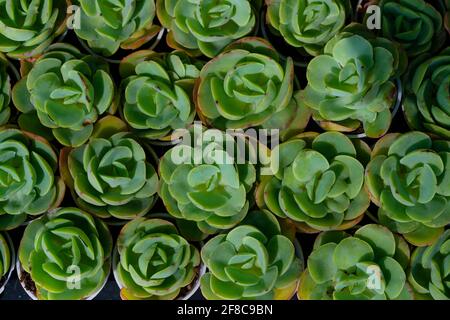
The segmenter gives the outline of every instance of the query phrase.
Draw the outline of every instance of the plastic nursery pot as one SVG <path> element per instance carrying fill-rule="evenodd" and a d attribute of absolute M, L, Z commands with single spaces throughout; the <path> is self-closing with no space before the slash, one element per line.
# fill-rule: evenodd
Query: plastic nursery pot
<path fill-rule="evenodd" d="M 100 58 L 109 63 L 114 64 L 120 64 L 123 57 L 127 56 L 131 52 L 125 52 L 128 50 L 121 49 L 111 57 L 105 57 L 91 49 L 88 45 L 84 40 L 77 36 L 78 41 L 83 48 L 85 50 L 91 55 Z M 158 33 L 147 43 L 148 47 L 136 49 L 137 50 L 154 50 L 159 44 L 163 38 L 165 32 L 165 28 L 161 27 Z"/>
<path fill-rule="evenodd" d="M 15 268 L 16 254 L 15 250 L 14 245 L 8 233 L 4 232 L 0 232 L 0 235 L 3 235 L 6 241 L 7 241 L 8 247 L 10 251 L 10 256 L 11 262 L 9 270 L 6 275 L 2 278 L 0 278 L 0 295 L 2 294 Z"/>
<path fill-rule="evenodd" d="M 20 284 L 31 300 L 39 300 L 36 295 L 36 290 L 34 282 L 31 277 L 27 272 L 23 270 L 22 266 L 18 257 L 17 256 L 16 262 L 16 266 L 17 274 Z M 88 297 L 83 300 L 92 300 L 101 292 L 108 281 L 110 274 L 111 270 L 111 266 L 109 266 L 109 272 L 100 288 L 94 293 Z M 109 259 L 109 264 L 111 264 L 111 259 Z"/>
<path fill-rule="evenodd" d="M 394 119 L 398 112 L 402 104 L 403 98 L 403 87 L 402 82 L 399 78 L 395 78 L 396 89 L 396 98 L 391 108 L 391 119 Z M 354 131 L 347 132 L 346 133 L 347 129 L 339 130 L 335 130 L 341 132 L 351 139 L 357 139 L 366 138 L 367 136 L 363 130 L 362 125 Z M 325 121 L 321 122 L 316 120 L 313 117 L 313 120 L 318 126 L 327 131 L 333 131 L 331 130 L 327 130 L 323 123 L 333 124 L 335 126 L 339 126 L 339 124 L 334 123 L 330 121 Z"/>
<path fill-rule="evenodd" d="M 199 266 L 197 270 L 197 274 L 193 281 L 187 287 L 183 288 L 178 296 L 175 300 L 188 300 L 199 290 L 201 277 L 206 273 L 206 265 L 201 261 Z M 121 290 L 125 287 L 120 280 L 117 270 L 117 266 L 119 261 L 119 254 L 116 243 L 113 250 L 112 257 L 112 263 L 113 275 L 116 283 L 120 290 Z M 169 221 L 175 223 L 176 219 L 171 216 L 167 214 L 151 214 L 146 218 L 153 219 L 161 219 Z M 204 243 L 202 242 L 198 242 L 200 247 L 199 252 Z M 126 300 L 122 296 L 121 294 L 122 300 Z"/>

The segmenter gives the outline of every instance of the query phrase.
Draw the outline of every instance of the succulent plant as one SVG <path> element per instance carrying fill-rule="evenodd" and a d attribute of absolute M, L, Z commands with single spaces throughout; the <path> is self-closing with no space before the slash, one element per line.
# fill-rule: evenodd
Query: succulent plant
<path fill-rule="evenodd" d="M 360 140 L 351 140 L 341 133 L 335 132 L 329 132 L 320 134 L 308 132 L 294 137 L 276 147 L 272 154 L 278 156 L 279 170 L 272 176 L 263 176 L 257 190 L 256 197 L 259 207 L 268 209 L 279 217 L 292 219 L 300 230 L 304 232 L 312 232 L 350 228 L 360 221 L 370 204 L 369 194 L 364 188 L 364 165 L 370 154 L 370 148 Z"/>
<path fill-rule="evenodd" d="M 445 35 L 443 19 L 440 13 L 431 3 L 435 1 L 415 0 L 373 0 L 369 2 L 378 5 L 381 9 L 381 29 L 380 34 L 385 37 L 402 45 L 410 57 L 414 57 L 427 52 L 433 52 L 439 49 L 445 41 Z"/>
<path fill-rule="evenodd" d="M 420 132 L 410 132 L 403 134 L 388 134 L 377 142 L 372 153 L 371 160 L 366 169 L 366 184 L 373 202 L 380 207 L 378 214 L 380 223 L 385 225 L 393 231 L 402 234 L 407 241 L 417 246 L 422 246 L 431 244 L 443 233 L 444 227 L 450 223 L 450 141 L 432 141 L 430 137 Z"/>
<path fill-rule="evenodd" d="M 328 42 L 324 49 L 324 54 L 315 57 L 308 65 L 307 70 L 308 85 L 303 92 L 304 103 L 313 110 L 313 116 L 325 129 L 350 132 L 357 130 L 362 124 L 365 134 L 372 138 L 380 137 L 388 131 L 391 123 L 391 113 L 390 109 L 394 104 L 397 90 L 394 84 L 390 79 L 394 74 L 396 62 L 395 58 L 391 51 L 377 41 L 365 38 L 360 35 L 344 32 L 336 36 Z"/>
<path fill-rule="evenodd" d="M 445 4 L 446 10 L 444 17 L 444 24 L 448 34 L 450 35 L 450 0 L 445 0 Z"/>
<path fill-rule="evenodd" d="M 369 224 L 358 229 L 353 236 L 341 231 L 330 231 L 320 234 L 316 239 L 313 250 L 307 260 L 307 268 L 302 274 L 298 291 L 298 298 L 304 300 L 404 300 L 413 298 L 406 280 L 405 270 L 409 263 L 410 253 L 407 243 L 399 236 L 395 235 L 385 227 L 373 224 Z"/>
<path fill-rule="evenodd" d="M 32 222 L 26 228 L 19 249 L 19 259 L 22 267 L 30 276 L 35 285 L 37 298 L 41 300 L 81 300 L 86 299 L 97 292 L 104 284 L 110 270 L 111 265 L 112 237 L 106 225 L 98 219 L 76 208 L 60 208 Z"/>
<path fill-rule="evenodd" d="M 155 25 L 154 21 L 156 10 L 154 0 L 129 0 L 125 1 L 107 0 L 92 1 L 90 0 L 73 0 L 75 4 L 80 5 L 80 25 L 74 29 L 78 37 L 87 41 L 89 47 L 105 56 L 110 56 L 117 52 L 119 48 L 126 49 L 137 49 L 152 39 L 160 31 L 160 26 Z"/>
<path fill-rule="evenodd" d="M 416 248 L 411 257 L 411 267 L 408 279 L 416 293 L 421 298 L 431 298 L 437 300 L 450 300 L 450 284 L 448 280 L 449 272 L 450 250 L 450 230 L 445 231 L 435 243 L 428 247 L 422 247 Z"/>
<path fill-rule="evenodd" d="M 28 215 L 33 216 L 39 215 L 59 205 L 65 193 L 65 186 L 61 178 L 56 176 L 58 165 L 57 155 L 48 142 L 41 137 L 15 129 L 1 129 L 0 134 L 0 230 L 7 230 L 15 228 L 25 221 Z"/>
<path fill-rule="evenodd" d="M 117 273 L 119 281 L 123 286 L 121 293 L 122 299 L 131 300 L 171 300 L 177 298 L 183 289 L 191 284 L 198 274 L 198 268 L 200 264 L 200 255 L 198 249 L 180 236 L 176 227 L 168 221 L 160 219 L 153 219 L 137 218 L 124 226 L 117 241 L 117 248 L 121 259 L 117 263 Z"/>
<path fill-rule="evenodd" d="M 409 125 L 416 130 L 426 131 L 446 139 L 450 139 L 450 100 L 449 96 L 450 74 L 450 46 L 438 55 L 432 55 L 427 54 L 419 57 L 410 65 L 408 74 L 405 76 L 407 89 L 407 96 L 403 104 L 406 118 Z"/>
<path fill-rule="evenodd" d="M 72 191 L 74 199 L 80 208 L 101 218 L 113 218 L 129 220 L 146 214 L 153 206 L 157 196 L 158 176 L 152 164 L 148 161 L 144 148 L 127 132 L 119 132 L 108 139 L 102 138 L 93 138 L 87 144 L 70 150 L 64 149 L 60 158 L 64 178 Z"/>
<path fill-rule="evenodd" d="M 230 45 L 218 56 L 205 65 L 201 72 L 194 91 L 194 97 L 198 113 L 203 122 L 220 129 L 239 129 L 262 125 L 276 114 L 284 111 L 290 102 L 293 94 L 294 66 L 291 58 L 287 58 L 286 62 L 282 61 L 279 55 L 273 47 L 262 38 L 243 38 Z"/>
<path fill-rule="evenodd" d="M 236 300 L 240 299 L 251 300 L 288 300 L 294 295 L 298 284 L 298 280 L 304 264 L 296 255 L 296 250 L 291 240 L 282 234 L 280 226 L 276 218 L 270 213 L 266 211 L 257 211 L 250 213 L 241 224 L 227 233 L 219 235 L 208 241 L 201 251 L 202 259 L 209 270 L 201 279 L 201 289 L 204 296 L 211 300 Z"/>
<path fill-rule="evenodd" d="M 246 159 L 240 156 L 238 147 L 246 143 L 242 140 L 234 140 L 239 139 L 215 130 L 200 131 L 201 137 L 194 131 L 201 126 L 194 125 L 193 135 L 191 139 L 184 138 L 182 143 L 169 150 L 160 160 L 159 171 L 161 178 L 161 183 L 159 193 L 169 213 L 176 218 L 195 222 L 195 226 L 202 232 L 206 234 L 213 234 L 233 227 L 243 220 L 249 210 L 249 192 L 251 191 L 256 178 L 256 170 L 254 165 Z"/>
<path fill-rule="evenodd" d="M 348 17 L 351 13 L 351 6 L 349 0 L 266 0 L 267 8 L 266 22 L 274 29 L 275 33 L 280 34 L 289 45 L 303 48 L 310 54 L 315 56 L 321 53 L 326 43 L 343 28 Z"/>
<path fill-rule="evenodd" d="M 9 105 L 11 98 L 11 81 L 7 71 L 8 63 L 5 57 L 0 53 L 0 125 L 4 125 L 9 120 L 11 111 Z"/>
<path fill-rule="evenodd" d="M 113 82 L 109 73 L 109 67 L 107 63 L 96 57 L 82 55 L 73 45 L 57 44 L 50 47 L 48 51 L 37 60 L 27 75 L 22 78 L 15 86 L 13 90 L 13 100 L 17 108 L 24 113 L 23 118 L 18 120 L 21 127 L 26 129 L 33 128 L 40 135 L 44 128 L 49 128 L 56 139 L 65 146 L 79 146 L 88 140 L 93 130 L 93 124 L 97 121 L 98 117 L 108 111 L 114 112 L 113 100 L 115 91 Z M 35 122 L 42 124 L 42 128 L 36 126 Z"/>
<path fill-rule="evenodd" d="M 211 58 L 217 55 L 230 43 L 251 33 L 256 24 L 255 9 L 254 5 L 258 1 L 252 0 L 178 0 L 157 0 L 157 15 L 162 25 L 170 31 L 167 37 L 167 42 L 170 47 L 183 50 L 192 55 L 198 55 L 203 54 Z"/>
<path fill-rule="evenodd" d="M 9 0 L 0 0 L 0 52 L 6 53 L 10 57 L 23 59 L 33 57 L 42 53 L 53 41 L 57 36 L 62 34 L 67 29 L 66 24 L 66 20 L 70 0 L 57 0 L 59 1 L 45 0 L 40 1 L 32 0 L 11 1 Z"/>
<path fill-rule="evenodd" d="M 0 288 L 4 279 L 7 275 L 11 267 L 11 254 L 8 241 L 7 240 L 0 232 Z"/>
<path fill-rule="evenodd" d="M 122 62 L 120 70 L 123 78 L 122 89 L 124 105 L 123 110 L 123 118 L 134 130 L 137 135 L 152 139 L 164 138 L 174 130 L 181 128 L 185 128 L 192 123 L 196 114 L 192 98 L 192 94 L 195 82 L 200 73 L 203 63 L 194 60 L 182 52 L 177 51 L 167 54 L 162 54 L 151 51 L 138 51 L 125 58 Z"/>

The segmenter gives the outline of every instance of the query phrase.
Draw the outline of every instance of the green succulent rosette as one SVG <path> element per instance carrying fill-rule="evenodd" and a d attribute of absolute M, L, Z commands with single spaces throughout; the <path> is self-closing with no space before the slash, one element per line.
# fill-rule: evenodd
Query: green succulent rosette
<path fill-rule="evenodd" d="M 385 225 L 393 231 L 402 234 L 409 243 L 418 246 L 430 245 L 443 233 L 444 227 L 450 223 L 450 143 L 446 141 L 432 141 L 430 137 L 420 132 L 411 132 L 403 134 L 389 134 L 378 141 L 373 150 L 371 160 L 366 169 L 366 185 L 371 195 L 372 201 L 380 208 L 378 215 L 381 224 Z"/>
<path fill-rule="evenodd" d="M 160 26 L 154 24 L 154 20 L 156 13 L 155 0 L 130 0 L 126 1 L 106 0 L 100 0 L 96 1 L 88 0 L 73 0 L 80 8 L 80 24 L 78 28 L 73 28 L 79 38 L 86 40 L 90 48 L 100 53 L 105 56 L 110 56 L 116 53 L 120 48 L 125 49 L 137 49 L 152 39 L 160 31 Z"/>
<path fill-rule="evenodd" d="M 200 254 L 196 247 L 188 243 L 186 239 L 179 235 L 177 228 L 170 222 L 160 219 L 152 219 L 138 218 L 124 225 L 117 241 L 117 248 L 121 259 L 117 263 L 117 277 L 122 286 L 121 297 L 125 300 L 172 300 L 178 297 L 181 291 L 192 283 L 198 274 L 198 268 L 200 264 Z"/>
<path fill-rule="evenodd" d="M 151 51 L 138 51 L 125 58 L 122 62 L 120 68 L 122 79 L 122 94 L 123 105 L 122 114 L 124 119 L 133 130 L 136 135 L 151 139 L 161 139 L 166 137 L 174 130 L 188 127 L 193 121 L 196 114 L 192 98 L 192 93 L 196 80 L 199 76 L 203 63 L 192 59 L 183 52 L 177 51 L 166 54 L 162 54 Z"/>
<path fill-rule="evenodd" d="M 8 66 L 8 62 L 4 56 L 0 52 L 0 125 L 3 125 L 7 123 L 10 117 L 11 111 L 9 105 L 11 98 L 11 80 L 7 71 Z"/>
<path fill-rule="evenodd" d="M 60 208 L 32 222 L 26 228 L 19 249 L 19 259 L 23 270 L 29 274 L 36 288 L 35 296 L 40 300 L 80 300 L 87 299 L 98 292 L 104 284 L 109 274 L 111 265 L 112 237 L 106 225 L 98 219 L 76 208 Z"/>
<path fill-rule="evenodd" d="M 373 224 L 369 224 L 357 229 L 353 236 L 341 231 L 331 231 L 320 234 L 316 239 L 312 252 L 308 258 L 307 268 L 302 274 L 298 291 L 298 298 L 302 300 L 409 300 L 413 297 L 406 279 L 405 271 L 409 263 L 410 251 L 406 242 L 399 236 L 394 234 L 385 227 Z"/>
<path fill-rule="evenodd" d="M 13 58 L 24 59 L 34 57 L 45 51 L 55 38 L 65 32 L 67 28 L 66 23 L 66 19 L 68 15 L 68 8 L 70 5 L 70 0 L 24 0 L 18 1 L 4 0 L 0 0 L 0 51 Z"/>
<path fill-rule="evenodd" d="M 407 96 L 403 103 L 404 109 L 405 117 L 409 125 L 415 130 L 425 131 L 441 137 L 445 139 L 450 139 L 450 98 L 449 94 L 450 76 L 450 46 L 438 55 L 423 55 L 410 64 L 409 71 L 405 77 L 406 83 Z"/>
<path fill-rule="evenodd" d="M 370 148 L 360 140 L 351 140 L 341 133 L 335 132 L 330 132 L 319 134 L 310 132 L 295 136 L 275 148 L 272 152 L 272 163 L 278 165 L 273 176 L 262 176 L 256 192 L 256 200 L 259 207 L 270 211 L 280 217 L 293 220 L 300 231 L 308 233 L 330 230 L 341 230 L 349 228 L 357 224 L 363 217 L 370 204 L 369 194 L 364 187 L 364 166 L 370 155 Z"/>
<path fill-rule="evenodd" d="M 108 64 L 97 57 L 82 55 L 74 46 L 63 44 L 57 44 L 50 47 L 48 51 L 35 61 L 31 69 L 15 86 L 13 90 L 13 100 L 15 105 L 23 114 L 19 120 L 19 125 L 23 128 L 41 134 L 46 131 L 52 130 L 46 136 L 54 136 L 62 145 L 76 147 L 86 142 L 92 134 L 94 124 L 103 113 L 110 112 L 115 113 L 115 105 L 113 100 L 115 91 Z"/>
<path fill-rule="evenodd" d="M 362 127 L 368 137 L 377 138 L 385 134 L 389 129 L 391 122 L 391 108 L 396 100 L 397 89 L 391 78 L 399 69 L 399 53 L 394 45 L 381 38 L 369 38 L 359 34 L 355 34 L 349 29 L 331 39 L 324 48 L 324 54 L 315 57 L 309 64 L 307 68 L 308 85 L 303 92 L 304 104 L 313 110 L 313 117 L 324 129 L 348 132 L 352 132 Z"/>
<path fill-rule="evenodd" d="M 119 132 L 108 138 L 93 138 L 86 144 L 73 149 L 63 149 L 60 159 L 63 176 L 72 191 L 73 198 L 79 207 L 92 214 L 103 219 L 113 218 L 124 220 L 130 220 L 148 213 L 156 201 L 158 185 L 158 176 L 153 166 L 147 158 L 146 151 L 128 132 Z"/>
<path fill-rule="evenodd" d="M 198 114 L 204 123 L 219 129 L 237 129 L 262 126 L 273 117 L 287 109 L 293 95 L 294 67 L 292 59 L 282 60 L 276 50 L 267 42 L 263 39 L 250 37 L 239 40 L 229 46 L 218 56 L 205 65 L 202 70 L 194 91 L 194 97 Z"/>
<path fill-rule="evenodd" d="M 254 30 L 256 23 L 256 16 L 255 16 L 257 1 L 253 0 L 156 0 L 157 14 L 162 25 L 169 30 L 166 41 L 171 48 L 183 50 L 192 55 L 198 55 L 202 54 L 210 58 L 216 56 L 228 45 L 232 42 L 249 34 Z"/>
<path fill-rule="evenodd" d="M 201 234 L 215 234 L 222 230 L 230 229 L 244 219 L 250 206 L 250 192 L 256 179 L 256 170 L 254 162 L 244 156 L 256 152 L 252 145 L 246 142 L 244 136 L 235 137 L 217 130 L 203 130 L 200 126 L 194 125 L 194 130 L 187 130 L 183 136 L 180 144 L 167 151 L 160 161 L 159 172 L 161 179 L 159 194 L 170 214 L 179 220 L 192 222 L 187 226 L 190 230 L 188 237 L 197 237 Z M 185 227 L 180 231 L 185 235 Z M 197 230 L 197 236 L 192 230 Z"/>
<path fill-rule="evenodd" d="M 448 280 L 448 277 L 450 273 L 449 269 L 450 253 L 450 230 L 445 231 L 435 243 L 427 247 L 422 247 L 416 248 L 411 257 L 411 267 L 408 279 L 419 298 L 439 300 L 450 300 L 450 284 Z"/>
<path fill-rule="evenodd" d="M 58 162 L 57 155 L 48 142 L 41 137 L 15 129 L 7 129 L 3 128 L 0 132 L 0 230 L 11 230 L 24 223 L 28 216 L 34 216 L 42 214 L 58 206 L 61 202 L 65 192 L 65 186 L 63 180 L 57 176 Z"/>
<path fill-rule="evenodd" d="M 267 211 L 256 211 L 250 213 L 242 223 L 227 233 L 218 235 L 207 242 L 201 252 L 201 256 L 209 271 L 201 279 L 201 287 L 202 293 L 208 300 L 290 300 L 296 291 L 299 277 L 303 268 L 303 263 L 296 255 L 296 249 L 292 241 L 281 232 L 280 225 L 275 217 Z"/>
<path fill-rule="evenodd" d="M 376 0 L 369 3 L 379 5 L 381 12 L 381 27 L 380 34 L 384 37 L 401 44 L 406 51 L 409 57 L 414 57 L 427 52 L 434 52 L 440 48 L 445 41 L 445 34 L 442 14 L 432 4 L 439 1 L 411 0 Z"/>
<path fill-rule="evenodd" d="M 266 21 L 276 34 L 280 34 L 289 45 L 299 48 L 304 48 L 307 53 L 311 55 L 316 56 L 322 52 L 326 43 L 344 27 L 347 19 L 351 13 L 351 6 L 349 0 L 266 0 L 267 8 Z"/>
<path fill-rule="evenodd" d="M 0 282 L 3 282 L 4 278 L 7 277 L 8 273 L 11 268 L 13 261 L 11 261 L 11 252 L 7 238 L 5 238 L 0 232 Z M 1 284 L 0 287 L 1 289 Z"/>

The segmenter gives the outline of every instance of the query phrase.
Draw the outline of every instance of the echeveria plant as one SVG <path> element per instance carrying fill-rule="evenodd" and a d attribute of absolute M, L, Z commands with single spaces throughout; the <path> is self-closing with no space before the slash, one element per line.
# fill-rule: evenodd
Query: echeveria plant
<path fill-rule="evenodd" d="M 409 264 L 410 252 L 407 243 L 399 236 L 395 235 L 384 226 L 370 224 L 358 229 L 353 236 L 341 231 L 331 231 L 320 234 L 316 239 L 313 250 L 307 261 L 307 268 L 302 274 L 298 291 L 298 299 L 307 300 L 397 300 L 412 299 L 412 295 L 406 280 L 405 270 Z"/>
<path fill-rule="evenodd" d="M 61 208 L 34 221 L 26 227 L 19 249 L 19 259 L 22 267 L 30 276 L 35 285 L 37 298 L 41 300 L 79 300 L 86 299 L 95 294 L 103 286 L 110 271 L 111 264 L 112 238 L 107 226 L 100 220 L 76 208 Z"/>
<path fill-rule="evenodd" d="M 122 90 L 124 104 L 122 112 L 124 120 L 132 127 L 137 135 L 152 139 L 163 138 L 170 134 L 173 130 L 185 128 L 193 122 L 196 113 L 192 98 L 192 94 L 195 82 L 199 75 L 203 64 L 190 58 L 185 53 L 177 51 L 167 54 L 162 54 L 151 51 L 138 51 L 125 58 L 122 62 L 120 67 L 121 75 L 124 79 L 122 83 Z"/>
<path fill-rule="evenodd" d="M 58 165 L 57 155 L 48 142 L 41 137 L 14 129 L 2 129 L 0 133 L 0 230 L 6 230 L 15 228 L 25 221 L 28 215 L 33 216 L 42 214 L 58 206 L 62 200 L 65 192 L 65 186 L 61 178 L 56 176 Z"/>
<path fill-rule="evenodd" d="M 159 171 L 161 178 L 160 195 L 169 213 L 176 218 L 195 222 L 200 231 L 206 234 L 213 234 L 223 230 L 232 228 L 245 218 L 249 207 L 249 192 L 251 191 L 256 178 L 256 171 L 254 165 L 237 153 L 237 139 L 228 134 L 224 134 L 217 130 L 205 130 L 200 137 L 195 136 L 183 137 L 183 142 L 168 151 L 160 160 Z M 217 137 L 222 141 L 217 141 L 211 136 Z"/>
<path fill-rule="evenodd" d="M 428 247 L 424 247 L 416 248 L 411 257 L 411 266 L 408 279 L 412 286 L 418 298 L 423 298 L 427 299 L 431 298 L 437 300 L 450 300 L 450 284 L 448 280 L 449 273 L 450 249 L 450 230 L 446 230 L 435 243 Z"/>
<path fill-rule="evenodd" d="M 381 8 L 381 35 L 402 45 L 410 57 L 414 57 L 423 53 L 438 50 L 445 41 L 445 35 L 443 19 L 440 13 L 432 4 L 439 1 L 435 1 L 415 0 L 375 0 L 370 3 L 375 4 Z"/>
<path fill-rule="evenodd" d="M 308 85 L 304 91 L 304 103 L 313 110 L 313 117 L 326 129 L 350 132 L 356 130 L 362 125 L 367 136 L 374 138 L 379 137 L 386 133 L 391 123 L 391 108 L 395 101 L 397 91 L 395 85 L 390 79 L 394 74 L 397 65 L 396 56 L 385 43 L 376 39 L 368 39 L 360 35 L 347 32 L 343 32 L 331 39 L 324 48 L 324 54 L 315 57 L 309 64 L 307 70 Z"/>
<path fill-rule="evenodd" d="M 321 53 L 326 43 L 343 28 L 348 17 L 351 13 L 351 8 L 349 0 L 266 0 L 267 6 L 267 12 L 266 19 L 269 26 L 273 28 L 275 32 L 281 35 L 287 43 L 295 47 L 303 48 L 310 54 L 315 56 Z"/>
<path fill-rule="evenodd" d="M 8 67 L 8 63 L 5 57 L 0 53 L 0 125 L 4 125 L 9 120 L 11 112 L 9 105 L 11 98 L 11 80 L 8 73 L 7 69 Z"/>
<path fill-rule="evenodd" d="M 251 33 L 255 26 L 256 22 L 255 11 L 253 6 L 256 1 L 252 0 L 193 0 L 157 0 L 157 14 L 160 21 L 169 31 L 167 38 L 168 45 L 175 49 L 185 50 L 192 55 L 198 55 L 203 54 L 211 58 L 217 55 L 230 43 Z"/>
<path fill-rule="evenodd" d="M 159 219 L 153 219 L 137 218 L 124 226 L 117 240 L 117 249 L 121 259 L 117 263 L 117 273 L 119 282 L 123 285 L 121 292 L 122 299 L 131 300 L 171 300 L 177 298 L 183 289 L 191 284 L 198 275 L 200 262 L 200 255 L 198 249 L 189 243 L 179 235 L 177 228 L 170 222 Z"/>
<path fill-rule="evenodd" d="M 359 140 L 351 140 L 341 133 L 336 132 L 321 133 L 305 133 L 294 137 L 276 147 L 272 154 L 278 157 L 279 168 L 275 175 L 262 177 L 256 195 L 258 205 L 262 208 L 266 208 L 281 218 L 289 218 L 296 222 L 299 229 L 305 232 L 314 232 L 328 230 L 345 229 L 353 226 L 361 220 L 370 203 L 369 193 L 364 189 L 364 165 L 370 154 L 370 148 L 363 142 Z"/>
<path fill-rule="evenodd" d="M 11 267 L 11 254 L 8 241 L 7 240 L 0 232 L 0 288 L 4 279 L 7 275 Z"/>
<path fill-rule="evenodd" d="M 107 139 L 103 138 L 93 138 L 86 144 L 70 151 L 66 149 L 62 150 L 61 163 L 64 178 L 72 191 L 74 199 L 79 207 L 90 213 L 102 218 L 132 219 L 147 214 L 154 204 L 158 185 L 158 177 L 154 168 L 147 158 L 145 150 L 129 133 L 120 132 Z"/>
<path fill-rule="evenodd" d="M 241 224 L 227 233 L 219 235 L 208 241 L 201 251 L 202 259 L 208 268 L 208 272 L 201 278 L 201 289 L 204 296 L 211 300 L 236 300 L 240 299 L 249 300 L 288 300 L 294 295 L 297 288 L 299 277 L 303 267 L 303 263 L 297 256 L 296 248 L 290 239 L 282 234 L 280 226 L 275 216 L 266 211 L 251 212 Z"/>
<path fill-rule="evenodd" d="M 62 34 L 66 29 L 66 18 L 68 14 L 68 10 L 69 0 L 22 0 L 18 1 L 4 0 L 0 0 L 0 52 L 4 52 L 10 57 L 23 59 L 33 57 L 44 52 L 57 36 Z"/>
<path fill-rule="evenodd" d="M 405 77 L 407 95 L 403 104 L 406 120 L 413 129 L 418 130 L 423 130 L 446 139 L 450 139 L 450 99 L 449 95 L 450 77 L 450 46 L 438 55 L 422 55 L 409 65 L 409 71 Z"/>
<path fill-rule="evenodd" d="M 109 0 L 100 0 L 96 1 L 88 0 L 73 0 L 75 4 L 80 5 L 79 20 L 79 26 L 75 26 L 74 29 L 78 37 L 87 41 L 90 48 L 106 56 L 110 56 L 117 52 L 119 48 L 126 49 L 137 49 L 153 38 L 160 30 L 159 26 L 153 24 L 156 11 L 154 0 L 129 0 L 125 1 Z"/>
<path fill-rule="evenodd" d="M 366 169 L 366 183 L 373 202 L 380 207 L 378 215 L 381 223 L 387 226 L 395 232 L 402 233 L 407 241 L 418 246 L 428 245 L 432 243 L 443 233 L 444 227 L 450 223 L 450 141 L 432 141 L 430 137 L 420 132 L 410 132 L 403 134 L 389 134 L 378 141 L 373 150 L 371 160 Z"/>
<path fill-rule="evenodd" d="M 78 146 L 86 142 L 92 133 L 94 124 L 100 116 L 108 111 L 114 111 L 113 101 L 115 89 L 110 73 L 108 64 L 100 59 L 90 56 L 82 55 L 74 46 L 62 44 L 51 45 L 48 51 L 35 62 L 31 69 L 15 86 L 13 90 L 13 99 L 16 107 L 25 115 L 18 121 L 22 128 L 41 134 L 47 128 L 51 129 L 53 135 L 60 143 L 66 146 Z M 42 127 L 36 127 L 36 123 L 41 123 Z"/>
<path fill-rule="evenodd" d="M 206 123 L 220 129 L 233 128 L 246 128 L 262 125 L 277 113 L 284 111 L 291 100 L 293 91 L 294 67 L 292 59 L 282 60 L 277 52 L 268 42 L 260 38 L 244 38 L 230 45 L 217 57 L 212 60 L 203 67 L 194 92 L 197 110 L 201 119 Z"/>

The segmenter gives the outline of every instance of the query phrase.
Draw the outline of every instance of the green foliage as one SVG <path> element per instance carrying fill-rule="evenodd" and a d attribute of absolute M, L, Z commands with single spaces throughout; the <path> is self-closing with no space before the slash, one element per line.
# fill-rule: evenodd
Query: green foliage
<path fill-rule="evenodd" d="M 42 300 L 80 300 L 85 299 L 96 293 L 103 285 L 110 271 L 111 264 L 110 257 L 112 249 L 112 238 L 107 226 L 100 220 L 76 208 L 61 208 L 42 217 L 30 223 L 26 228 L 19 249 L 19 258 L 23 269 L 29 273 L 36 286 L 36 296 Z"/>

